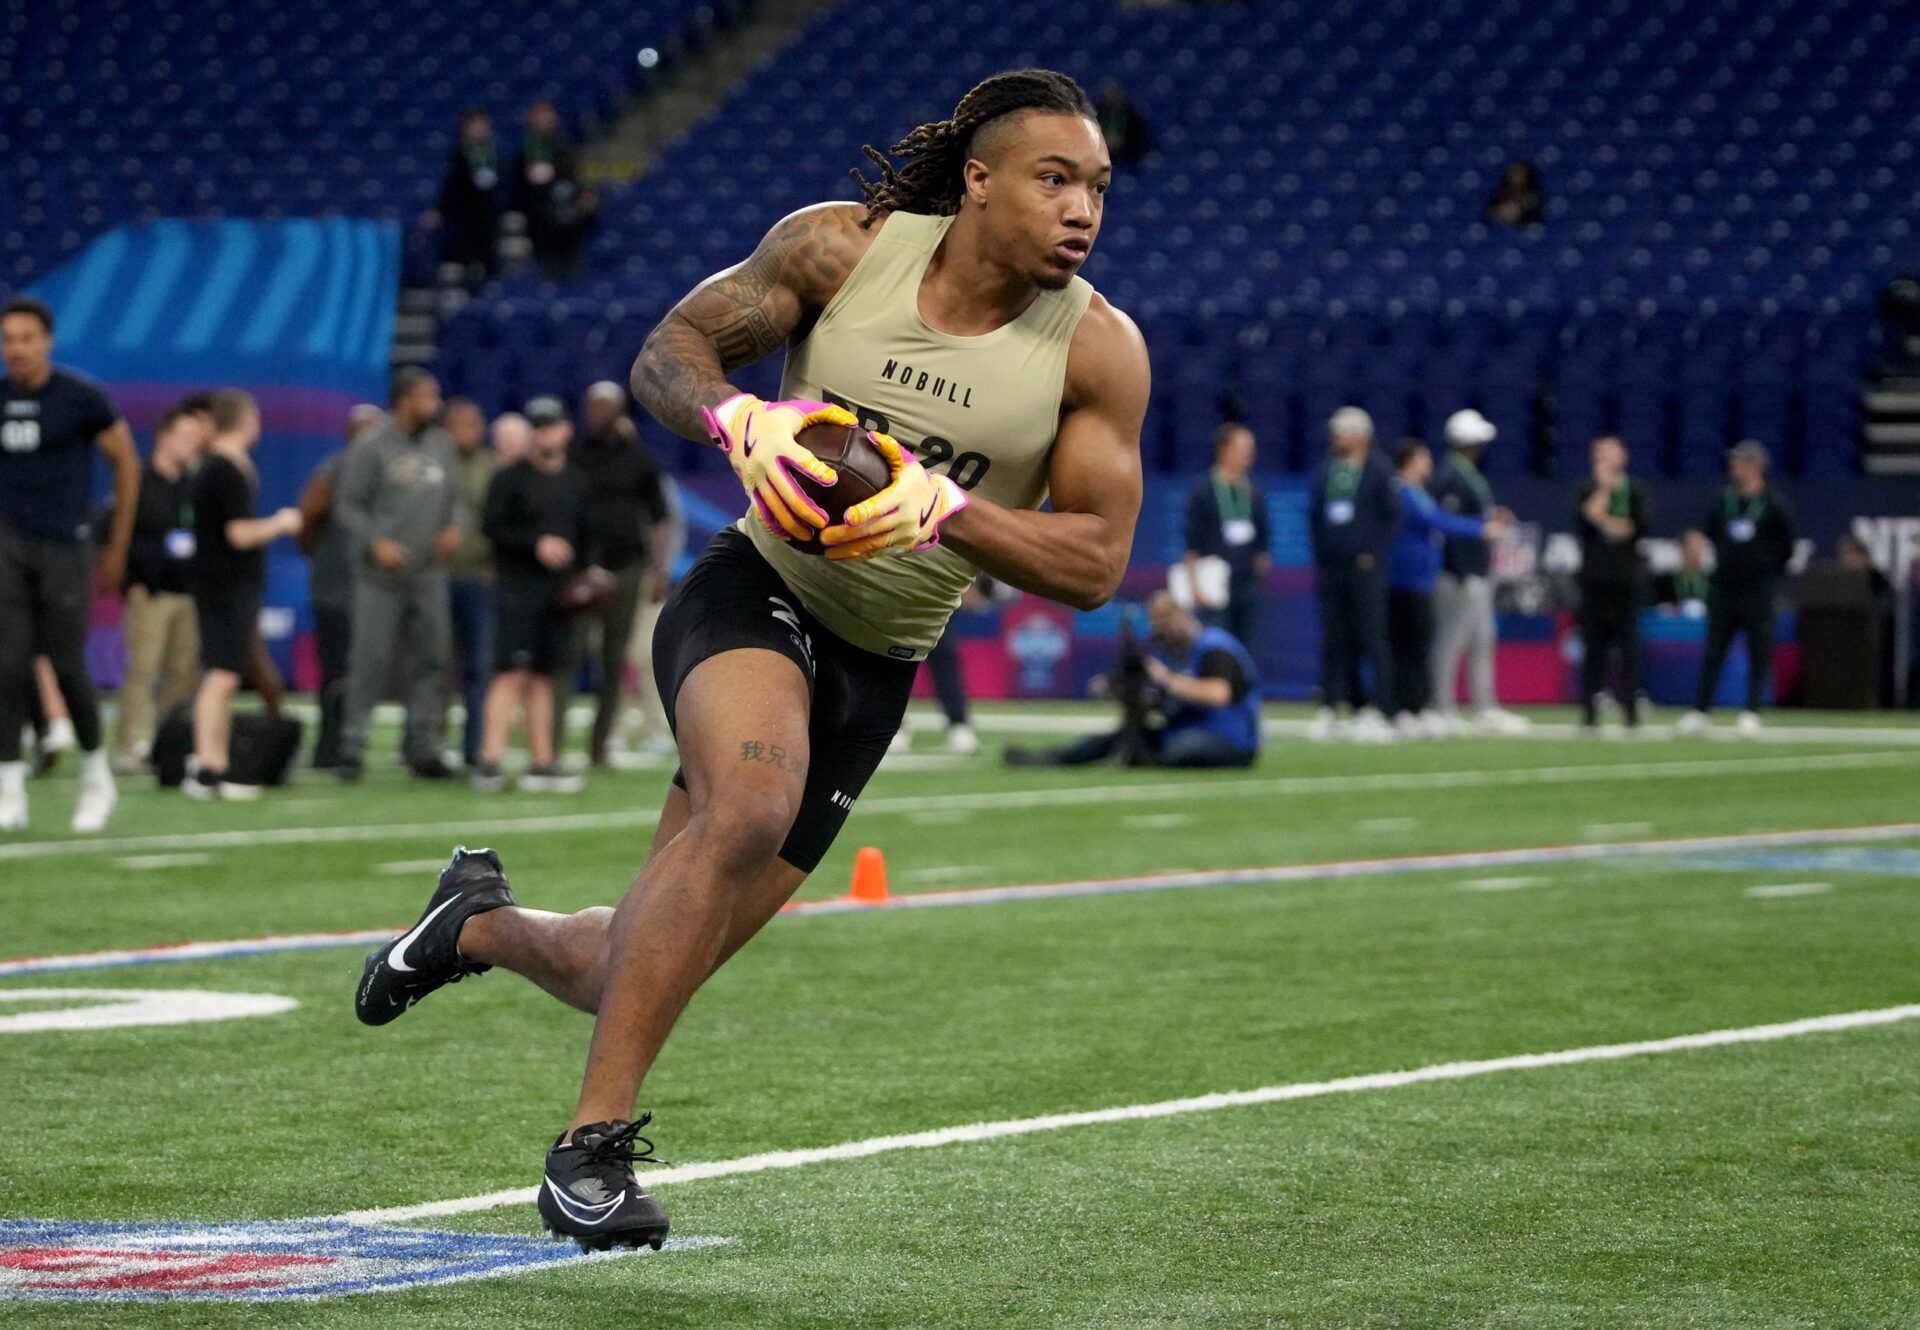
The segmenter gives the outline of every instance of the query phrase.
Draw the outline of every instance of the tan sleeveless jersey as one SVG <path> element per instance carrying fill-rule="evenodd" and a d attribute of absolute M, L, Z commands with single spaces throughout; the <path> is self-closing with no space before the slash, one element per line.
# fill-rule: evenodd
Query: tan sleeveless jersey
<path fill-rule="evenodd" d="M 866 427 L 892 435 L 935 474 L 946 474 L 972 493 L 1007 507 L 1036 509 L 1046 498 L 1049 457 L 1057 431 L 1070 341 L 1094 289 L 1077 276 L 1064 291 L 1043 291 L 1019 317 L 984 336 L 962 337 L 936 331 L 919 315 L 918 294 L 926 266 L 953 219 L 897 212 L 886 217 L 868 250 L 805 338 L 788 350 L 781 387 L 782 397 L 829 401 L 852 409 Z M 942 546 L 918 553 L 839 563 L 794 551 L 749 517 L 739 525 L 804 605 L 828 628 L 855 646 L 899 659 L 920 659 L 934 645 L 977 569 L 959 554 Z"/>

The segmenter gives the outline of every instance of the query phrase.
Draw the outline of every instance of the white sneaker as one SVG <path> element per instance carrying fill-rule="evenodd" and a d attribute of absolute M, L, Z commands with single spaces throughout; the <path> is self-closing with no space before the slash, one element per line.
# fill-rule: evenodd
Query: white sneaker
<path fill-rule="evenodd" d="M 117 790 L 106 753 L 102 750 L 84 755 L 80 794 L 71 823 L 73 832 L 90 834 L 102 831 L 117 802 Z"/>
<path fill-rule="evenodd" d="M 911 742 L 908 732 L 903 722 L 902 728 L 897 731 L 889 742 L 886 756 L 898 756 L 908 754 L 911 749 Z"/>
<path fill-rule="evenodd" d="M 1743 710 L 1737 718 L 1736 727 L 1737 731 L 1742 737 L 1751 738 L 1758 738 L 1762 731 L 1762 722 L 1758 713 L 1751 710 Z"/>
<path fill-rule="evenodd" d="M 1398 740 L 1399 734 L 1375 707 L 1367 707 L 1357 713 L 1352 724 L 1351 737 L 1356 743 L 1392 743 Z"/>
<path fill-rule="evenodd" d="M 1707 714 L 1699 710 L 1695 709 L 1685 712 L 1675 724 L 1675 733 L 1683 737 L 1698 737 L 1707 734 L 1711 729 L 1711 721 Z"/>
<path fill-rule="evenodd" d="M 1336 713 L 1330 707 L 1322 707 L 1318 711 L 1306 730 L 1306 736 L 1311 742 L 1329 742 L 1335 737 L 1337 722 Z"/>
<path fill-rule="evenodd" d="M 219 796 L 222 800 L 242 802 L 257 800 L 262 795 L 262 786 L 222 781 L 217 787 Z"/>
<path fill-rule="evenodd" d="M 1530 732 L 1532 720 L 1505 709 L 1496 707 L 1480 713 L 1477 724 L 1484 733 L 1501 736 L 1516 736 Z"/>
<path fill-rule="evenodd" d="M 11 762 L 0 765 L 0 832 L 26 830 L 29 824 L 28 805 L 25 783 L 25 762 Z"/>
<path fill-rule="evenodd" d="M 75 747 L 77 741 L 75 732 L 70 718 L 62 717 L 50 721 L 45 741 L 41 744 L 41 753 L 46 754 L 62 753 Z"/>
<path fill-rule="evenodd" d="M 967 723 L 962 723 L 949 726 L 946 735 L 946 746 L 951 753 L 962 756 L 972 756 L 978 753 L 980 745 L 977 735 Z"/>
<path fill-rule="evenodd" d="M 1413 712 L 1399 712 L 1393 718 L 1392 725 L 1401 738 L 1412 740 L 1427 738 L 1429 732 L 1422 717 Z"/>

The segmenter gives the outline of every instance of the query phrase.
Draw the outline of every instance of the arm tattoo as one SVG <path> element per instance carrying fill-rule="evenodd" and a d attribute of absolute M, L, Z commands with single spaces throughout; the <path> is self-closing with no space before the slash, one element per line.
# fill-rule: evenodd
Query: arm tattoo
<path fill-rule="evenodd" d="M 799 756 L 790 753 L 782 746 L 755 740 L 741 741 L 741 761 L 773 765 L 798 777 L 804 777 L 805 763 Z"/>
<path fill-rule="evenodd" d="M 700 411 L 733 395 L 725 375 L 774 351 L 795 331 L 807 309 L 823 307 L 857 262 L 868 238 L 835 209 L 808 211 L 785 219 L 768 233 L 746 261 L 711 278 L 685 297 L 650 334 L 633 367 L 631 385 L 637 400 L 659 421 L 686 437 L 702 440 L 707 435 Z"/>

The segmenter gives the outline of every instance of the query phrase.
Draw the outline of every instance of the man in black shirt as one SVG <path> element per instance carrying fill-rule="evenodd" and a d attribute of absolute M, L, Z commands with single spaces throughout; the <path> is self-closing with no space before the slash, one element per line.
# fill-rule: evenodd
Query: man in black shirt
<path fill-rule="evenodd" d="M 1756 441 L 1742 441 L 1728 455 L 1729 483 L 1711 507 L 1702 528 L 1715 550 L 1715 568 L 1707 589 L 1707 640 L 1693 710 L 1681 718 L 1682 733 L 1703 733 L 1710 725 L 1708 714 L 1734 633 L 1745 633 L 1748 652 L 1747 704 L 1737 720 L 1741 733 L 1754 736 L 1760 729 L 1759 712 L 1766 700 L 1772 665 L 1775 589 L 1792 556 L 1796 536 L 1792 510 L 1768 482 L 1768 449 Z"/>
<path fill-rule="evenodd" d="M 529 791 L 572 792 L 579 788 L 578 778 L 567 774 L 558 761 L 554 741 L 553 676 L 567 661 L 571 626 L 556 604 L 568 574 L 576 568 L 584 534 L 588 481 L 566 457 L 572 425 L 536 400 L 527 413 L 534 427 L 528 457 L 499 470 L 488 487 L 481 527 L 495 554 L 496 672 L 487 697 L 485 734 L 479 763 L 473 768 L 472 783 L 480 790 L 500 790 L 504 781 L 500 767 L 517 709 L 524 713 L 532 762 L 520 786 Z"/>
<path fill-rule="evenodd" d="M 72 825 L 77 832 L 101 831 L 118 797 L 101 737 L 97 699 L 85 661 L 91 590 L 88 532 L 92 453 L 97 448 L 114 467 L 114 520 L 98 565 L 103 580 L 116 587 L 123 579 L 138 495 L 139 463 L 130 433 L 97 385 L 52 363 L 53 316 L 46 304 L 21 296 L 0 305 L 0 355 L 7 375 L 0 387 L 0 832 L 25 829 L 28 813 L 21 745 L 36 652 L 48 656 L 68 706 L 83 758 L 81 790 Z"/>
<path fill-rule="evenodd" d="M 1183 556 L 1190 578 L 1195 578 L 1201 558 L 1218 558 L 1225 562 L 1229 573 L 1226 605 L 1217 622 L 1251 650 L 1258 646 L 1257 624 L 1261 582 L 1271 567 L 1271 535 L 1264 497 L 1250 479 L 1256 448 L 1255 436 L 1244 424 L 1230 423 L 1221 425 L 1214 435 L 1214 465 L 1206 477 L 1189 492 L 1185 510 L 1185 548 Z"/>
<path fill-rule="evenodd" d="M 199 638 L 189 580 L 193 552 L 191 470 L 209 437 L 202 417 L 175 406 L 158 418 L 150 459 L 143 470 L 128 562 L 122 625 L 127 667 L 120 691 L 120 718 L 115 763 L 122 771 L 132 772 L 144 765 L 154 734 L 155 719 L 193 696 L 199 675 Z"/>
<path fill-rule="evenodd" d="M 255 517 L 258 478 L 250 455 L 261 434 L 259 410 L 251 396 L 237 389 L 222 389 L 211 396 L 213 436 L 192 483 L 194 552 L 191 576 L 204 672 L 194 706 L 194 764 L 182 789 L 195 798 L 249 798 L 256 789 L 227 782 L 232 700 L 249 665 L 265 588 L 265 546 L 278 537 L 299 535 L 304 525 L 298 508 L 287 507 L 266 518 Z"/>
<path fill-rule="evenodd" d="M 1583 725 L 1590 730 L 1598 727 L 1597 698 L 1604 685 L 1609 657 L 1617 650 L 1622 660 L 1616 693 L 1629 728 L 1639 722 L 1640 658 L 1638 619 L 1642 596 L 1642 569 L 1638 542 L 1647 531 L 1648 511 L 1644 490 L 1627 475 L 1628 451 L 1619 438 L 1597 438 L 1591 449 L 1592 474 L 1576 490 L 1574 521 L 1582 555 L 1578 579 L 1581 602 L 1579 620 L 1583 644 L 1582 681 Z"/>
<path fill-rule="evenodd" d="M 1309 516 L 1322 637 L 1321 708 L 1308 733 L 1319 741 L 1334 737 L 1337 707 L 1360 702 L 1353 688 L 1361 661 L 1371 665 L 1374 692 L 1385 693 L 1390 681 L 1386 620 L 1386 557 L 1401 521 L 1389 467 L 1373 450 L 1373 423 L 1366 411 L 1350 405 L 1337 411 L 1329 422 L 1331 454 L 1314 472 L 1309 498 Z M 1351 736 L 1362 741 L 1390 742 L 1397 734 L 1374 707 L 1365 707 L 1356 714 Z"/>
<path fill-rule="evenodd" d="M 627 654 L 642 599 L 664 601 L 667 576 L 656 551 L 664 549 L 670 515 L 662 486 L 662 470 L 628 416 L 626 389 L 611 381 L 600 381 L 589 389 L 583 404 L 581 435 L 569 450 L 569 465 L 580 471 L 588 482 L 580 563 L 604 568 L 617 579 L 613 596 L 605 605 L 576 616 L 574 651 L 592 654 L 597 682 L 596 709 L 589 751 L 594 766 L 606 765 L 608 741 L 619 712 Z M 555 677 L 555 750 L 564 749 L 561 733 L 575 673 L 571 660 Z M 528 405 L 528 419 L 538 427 L 564 421 L 564 412 L 556 399 L 542 398 Z"/>

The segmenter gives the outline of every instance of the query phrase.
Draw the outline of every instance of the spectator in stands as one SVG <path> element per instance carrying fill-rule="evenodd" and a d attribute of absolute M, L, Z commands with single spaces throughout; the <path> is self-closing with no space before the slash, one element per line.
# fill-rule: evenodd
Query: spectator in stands
<path fill-rule="evenodd" d="M 1154 593 L 1148 603 L 1151 650 L 1123 660 L 1106 685 L 1121 702 L 1124 714 L 1122 729 L 1088 736 L 1062 748 L 1041 751 L 1009 746 L 1004 756 L 1010 766 L 1077 765 L 1114 761 L 1127 765 L 1198 768 L 1247 767 L 1256 762 L 1260 743 L 1259 684 L 1255 663 L 1247 648 L 1223 628 L 1204 626 L 1165 590 Z"/>
<path fill-rule="evenodd" d="M 1387 554 L 1400 522 L 1389 467 L 1373 452 L 1373 421 L 1362 408 L 1347 405 L 1330 418 L 1331 455 L 1315 469 L 1310 486 L 1309 519 L 1322 636 L 1321 707 L 1309 730 L 1309 737 L 1322 741 L 1335 735 L 1338 708 L 1358 701 L 1351 690 L 1360 661 L 1370 666 L 1375 696 L 1387 695 L 1391 679 L 1387 646 L 1385 566 Z M 1377 709 L 1371 706 L 1357 708 L 1351 735 L 1363 741 L 1390 741 L 1396 734 Z"/>
<path fill-rule="evenodd" d="M 569 465 L 582 473 L 588 483 L 581 563 L 604 568 L 615 577 L 615 592 L 606 605 L 577 614 L 568 665 L 555 680 L 555 726 L 563 726 L 577 658 L 588 654 L 596 679 L 596 708 L 589 745 L 590 762 L 598 768 L 607 765 L 609 740 L 621 706 L 628 650 L 641 603 L 659 592 L 671 571 L 661 565 L 659 550 L 664 549 L 669 516 L 662 484 L 662 467 L 643 442 L 629 414 L 626 388 L 607 379 L 590 386 L 582 403 L 582 429 L 569 454 Z M 562 730 L 556 729 L 555 750 L 563 750 Z"/>
<path fill-rule="evenodd" d="M 130 432 L 97 384 L 52 363 L 54 316 L 46 304 L 21 295 L 0 306 L 0 356 L 6 372 L 0 383 L 0 832 L 24 830 L 29 817 L 21 739 L 34 684 L 34 652 L 47 656 L 66 702 L 83 757 L 80 794 L 72 821 L 74 831 L 101 831 L 118 798 L 109 758 L 102 746 L 97 698 L 85 661 L 91 586 L 96 571 L 109 586 L 122 582 L 137 504 L 140 465 Z M 97 561 L 88 541 L 92 462 L 96 451 L 108 459 L 114 472 L 114 519 Z"/>
<path fill-rule="evenodd" d="M 1727 653 L 1736 632 L 1745 636 L 1749 661 L 1746 704 L 1736 723 L 1742 735 L 1756 736 L 1761 728 L 1760 710 L 1766 705 L 1773 657 L 1773 625 L 1777 584 L 1791 561 L 1796 537 L 1793 513 L 1786 500 L 1768 482 L 1770 455 L 1763 444 L 1748 439 L 1735 446 L 1728 454 L 1729 483 L 1708 512 L 1703 529 L 1715 552 L 1715 566 L 1707 594 L 1707 639 L 1693 709 L 1680 719 L 1682 734 L 1704 733 L 1710 726 L 1709 714 Z"/>
<path fill-rule="evenodd" d="M 182 789 L 193 798 L 251 798 L 258 788 L 227 781 L 233 701 L 254 652 L 265 589 L 265 547 L 278 537 L 299 535 L 304 523 L 298 508 L 283 508 L 269 517 L 255 517 L 259 477 L 250 456 L 261 435 L 260 413 L 253 397 L 234 388 L 212 394 L 212 436 L 194 479 L 192 497 L 194 544 L 192 583 L 204 671 L 194 705 L 193 760 Z"/>
<path fill-rule="evenodd" d="M 484 731 L 484 710 L 494 656 L 494 627 L 491 552 L 480 527 L 486 492 L 501 462 L 487 445 L 487 423 L 476 402 L 459 396 L 447 403 L 443 424 L 454 445 L 458 473 L 460 537 L 458 547 L 448 564 L 448 587 L 454 664 L 465 711 L 462 748 L 463 761 L 470 769 L 478 762 Z"/>
<path fill-rule="evenodd" d="M 502 182 L 498 146 L 493 135 L 490 118 L 484 109 L 474 107 L 462 112 L 459 141 L 449 157 L 436 209 L 427 219 L 443 228 L 442 262 L 459 267 L 462 281 L 473 282 L 496 272 Z"/>
<path fill-rule="evenodd" d="M 1707 562 L 1708 540 L 1699 529 L 1689 529 L 1683 535 L 1680 547 L 1680 564 L 1673 569 L 1654 578 L 1654 599 L 1658 605 L 1671 607 L 1689 617 L 1703 617 L 1705 613 L 1712 571 Z"/>
<path fill-rule="evenodd" d="M 579 276 L 582 244 L 597 217 L 598 199 L 592 190 L 580 187 L 574 150 L 561 131 L 557 112 L 552 103 L 541 99 L 529 108 L 525 134 L 515 159 L 511 206 L 525 217 L 533 257 L 546 275 L 555 280 L 569 280 Z"/>
<path fill-rule="evenodd" d="M 566 664 L 571 627 L 555 604 L 562 585 L 575 566 L 584 540 L 588 480 L 567 458 L 572 427 L 557 399 L 543 398 L 529 404 L 527 416 L 533 430 L 528 456 L 499 470 L 486 494 L 482 526 L 494 554 L 497 624 L 496 673 L 487 697 L 485 741 L 471 778 L 475 788 L 490 791 L 504 787 L 501 763 L 517 710 L 523 715 L 532 760 L 520 786 L 528 791 L 574 792 L 580 780 L 562 768 L 554 741 L 553 674 Z"/>
<path fill-rule="evenodd" d="M 309 592 L 314 621 L 314 639 L 320 677 L 318 729 L 312 763 L 316 769 L 333 770 L 339 763 L 341 729 L 345 713 L 355 566 L 357 562 L 346 527 L 334 519 L 334 505 L 344 449 L 323 459 L 304 487 L 297 503 L 304 523 L 298 544 L 309 560 Z M 384 419 L 385 412 L 371 403 L 359 403 L 349 410 L 345 434 L 346 450 Z"/>
<path fill-rule="evenodd" d="M 1526 719 L 1499 707 L 1495 682 L 1497 636 L 1491 542 L 1477 536 L 1448 536 L 1441 541 L 1441 569 L 1435 585 L 1434 610 L 1436 623 L 1432 695 L 1438 714 L 1438 730 L 1449 733 L 1460 723 L 1455 693 L 1461 662 L 1466 659 L 1471 702 L 1480 728 L 1500 735 L 1523 732 L 1529 725 Z M 1477 410 L 1465 409 L 1450 415 L 1444 428 L 1450 450 L 1444 464 L 1438 468 L 1428 490 L 1445 511 L 1464 517 L 1490 517 L 1498 510 L 1492 488 L 1477 465 L 1497 433 L 1496 427 Z"/>
<path fill-rule="evenodd" d="M 506 412 L 495 418 L 491 431 L 492 449 L 499 467 L 507 466 L 524 458 L 529 450 L 531 429 L 525 417 L 517 412 Z"/>
<path fill-rule="evenodd" d="M 191 489 L 192 469 L 209 437 L 201 418 L 176 406 L 161 415 L 155 426 L 153 449 L 143 472 L 129 552 L 122 626 L 127 663 L 120 693 L 120 717 L 115 762 L 123 773 L 141 770 L 151 749 L 156 720 L 195 695 L 199 676 L 199 639 L 190 579 L 193 550 Z"/>
<path fill-rule="evenodd" d="M 1598 702 L 1611 657 L 1617 652 L 1621 660 L 1615 694 L 1629 728 L 1638 727 L 1641 676 L 1639 630 L 1643 575 L 1639 544 L 1648 527 L 1648 503 L 1643 488 L 1627 474 L 1628 450 L 1619 438 L 1607 436 L 1596 439 L 1591 448 L 1591 475 L 1576 490 L 1574 524 L 1581 551 L 1578 585 L 1580 597 L 1579 623 L 1583 646 L 1582 683 L 1583 727 L 1591 733 L 1598 728 Z"/>
<path fill-rule="evenodd" d="M 1485 206 L 1484 219 L 1487 223 L 1516 228 L 1537 225 L 1544 221 L 1546 201 L 1539 171 L 1531 161 L 1521 160 L 1511 164 L 1506 168 L 1500 183 L 1489 197 Z"/>
<path fill-rule="evenodd" d="M 1271 566 L 1271 534 L 1265 499 L 1249 478 L 1257 450 L 1253 431 L 1240 423 L 1225 423 L 1214 434 L 1214 464 L 1207 477 L 1190 491 L 1186 504 L 1184 561 L 1197 585 L 1197 568 L 1201 558 L 1221 558 L 1229 571 L 1227 602 L 1218 622 L 1250 649 L 1256 649 L 1261 584 Z"/>
<path fill-rule="evenodd" d="M 396 657 L 404 663 L 408 679 L 407 724 L 401 752 L 411 772 L 421 778 L 446 779 L 454 775 L 441 755 L 445 713 L 442 691 L 450 647 L 447 565 L 459 547 L 459 479 L 452 441 L 437 423 L 442 404 L 436 379 L 418 367 L 403 367 L 394 373 L 389 416 L 350 449 L 342 466 L 335 512 L 346 531 L 356 561 L 347 697 L 337 774 L 349 784 L 361 780 L 370 719 Z"/>
<path fill-rule="evenodd" d="M 1098 122 L 1113 161 L 1134 166 L 1151 146 L 1150 130 L 1142 114 L 1118 81 L 1109 79 L 1102 87 L 1095 105 Z"/>
<path fill-rule="evenodd" d="M 1432 670 L 1431 650 L 1434 634 L 1434 587 L 1442 560 L 1437 537 L 1486 541 L 1497 539 L 1505 527 L 1506 515 L 1497 509 L 1481 517 L 1446 512 L 1424 489 L 1433 472 L 1432 452 L 1418 439 L 1404 439 L 1394 448 L 1395 484 L 1400 510 L 1400 528 L 1388 555 L 1388 618 L 1393 682 L 1387 694 L 1396 728 L 1406 737 L 1438 736 L 1447 732 L 1444 720 L 1431 710 Z"/>

